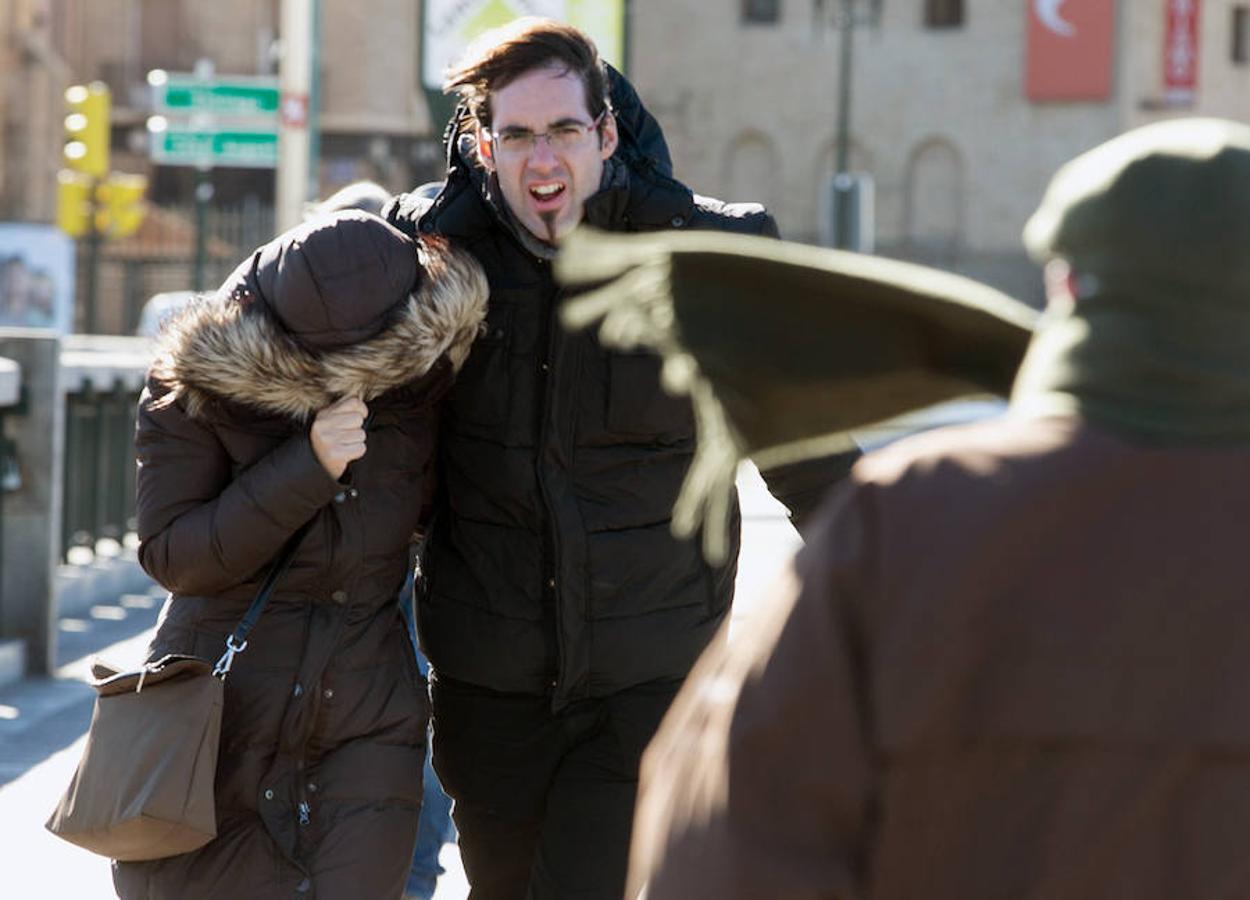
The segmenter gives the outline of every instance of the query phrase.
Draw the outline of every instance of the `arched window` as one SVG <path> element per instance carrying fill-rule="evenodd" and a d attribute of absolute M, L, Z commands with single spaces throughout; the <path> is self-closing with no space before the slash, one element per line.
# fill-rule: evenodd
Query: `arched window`
<path fill-rule="evenodd" d="M 954 262 L 962 239 L 964 202 L 963 162 L 957 149 L 945 139 L 936 138 L 921 143 L 911 155 L 907 168 L 905 194 L 905 215 L 907 240 L 909 253 L 924 261 L 949 264 Z"/>
<path fill-rule="evenodd" d="M 727 187 L 724 199 L 728 201 L 755 201 L 763 204 L 772 211 L 776 210 L 779 179 L 779 158 L 774 144 L 768 136 L 756 131 L 748 131 L 738 135 L 730 146 L 726 162 L 726 173 L 724 182 Z"/>

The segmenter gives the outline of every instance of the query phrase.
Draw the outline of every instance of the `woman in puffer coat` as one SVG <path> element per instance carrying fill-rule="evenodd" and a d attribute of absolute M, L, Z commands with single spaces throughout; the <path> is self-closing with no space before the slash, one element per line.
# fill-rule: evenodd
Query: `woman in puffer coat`
<path fill-rule="evenodd" d="M 475 260 L 442 244 L 416 244 L 376 216 L 352 210 L 308 222 L 257 250 L 215 294 L 193 305 L 166 327 L 140 403 L 137 433 L 139 555 L 144 569 L 169 590 L 149 658 L 177 652 L 216 661 L 280 549 L 306 522 L 311 524 L 227 678 L 216 787 L 218 836 L 198 851 L 152 862 L 114 864 L 114 881 L 122 900 L 173 900 L 302 897 L 330 900 L 399 898 L 415 842 L 428 711 L 425 691 L 396 601 L 431 472 L 434 409 L 481 327 L 487 284 Z"/>

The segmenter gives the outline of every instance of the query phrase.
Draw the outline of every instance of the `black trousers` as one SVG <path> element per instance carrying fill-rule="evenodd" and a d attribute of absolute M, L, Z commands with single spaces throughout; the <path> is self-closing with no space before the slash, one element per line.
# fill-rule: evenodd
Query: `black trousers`
<path fill-rule="evenodd" d="M 548 697 L 497 692 L 435 676 L 431 678 L 434 723 L 433 762 L 442 784 L 454 803 L 453 817 L 460 834 L 460 850 L 473 900 L 605 898 L 620 900 L 624 890 L 640 758 L 680 685 L 677 681 L 637 686 L 604 698 L 578 702 L 554 714 Z"/>

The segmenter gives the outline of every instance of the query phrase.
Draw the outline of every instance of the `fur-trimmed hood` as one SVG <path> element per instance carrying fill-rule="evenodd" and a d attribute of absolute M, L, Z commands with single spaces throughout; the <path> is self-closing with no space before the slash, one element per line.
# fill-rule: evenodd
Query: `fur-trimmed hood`
<path fill-rule="evenodd" d="M 262 297 L 244 287 L 227 294 L 205 295 L 168 322 L 162 330 L 150 376 L 167 391 L 157 401 L 162 407 L 179 401 L 190 416 L 197 416 L 216 399 L 303 421 L 341 397 L 356 396 L 368 402 L 384 393 L 420 379 L 445 355 L 458 372 L 484 320 L 489 289 L 482 267 L 469 254 L 441 243 L 423 246 L 424 279 L 383 330 L 372 337 L 346 347 L 322 351 L 312 350 L 286 330 Z"/>

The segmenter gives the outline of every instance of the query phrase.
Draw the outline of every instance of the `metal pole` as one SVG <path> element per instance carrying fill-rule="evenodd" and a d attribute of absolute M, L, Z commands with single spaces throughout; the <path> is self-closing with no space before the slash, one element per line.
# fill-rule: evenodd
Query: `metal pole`
<path fill-rule="evenodd" d="M 301 221 L 308 190 L 310 145 L 307 124 L 311 87 L 312 0 L 281 0 L 280 35 L 282 51 L 279 76 L 281 95 L 276 192 L 276 226 L 279 231 L 289 229 Z"/>
<path fill-rule="evenodd" d="M 93 198 L 91 206 L 91 227 L 86 237 L 88 254 L 87 264 L 88 266 L 85 315 L 84 322 L 86 333 L 91 334 L 97 333 L 97 312 L 100 247 L 103 240 L 94 225 L 96 205 Z M 94 198 L 94 185 L 91 192 Z"/>
<path fill-rule="evenodd" d="M 102 241 L 96 222 L 99 207 L 97 197 L 98 179 L 91 177 L 88 194 L 88 222 L 85 237 L 87 253 L 87 266 L 85 300 L 85 307 L 83 311 L 82 324 L 85 333 L 92 334 L 97 333 L 97 316 L 100 248 Z"/>
<path fill-rule="evenodd" d="M 840 18 L 840 64 L 837 120 L 836 173 L 848 172 L 849 162 L 850 113 L 853 42 L 855 25 L 854 18 L 854 0 L 842 0 Z"/>
<path fill-rule="evenodd" d="M 854 16 L 854 0 L 842 0 L 840 15 L 840 59 L 835 168 L 835 198 L 839 177 L 849 172 L 849 151 L 852 63 L 853 44 L 855 23 Z M 834 234 L 834 247 L 844 249 L 850 247 L 850 204 L 845 193 L 837 201 Z"/>
<path fill-rule="evenodd" d="M 196 291 L 206 290 L 206 268 L 207 216 L 209 204 L 213 195 L 213 186 L 211 180 L 210 169 L 201 168 L 197 170 L 197 178 L 195 190 L 195 251 L 192 288 Z"/>
<path fill-rule="evenodd" d="M 321 14 L 321 0 L 311 0 L 311 40 L 309 50 L 310 89 L 307 114 L 308 146 L 308 177 L 304 200 L 316 200 L 319 196 L 320 189 L 319 178 L 320 140 L 319 115 L 321 87 L 320 66 Z M 301 203 L 300 218 L 304 217 Z"/>

